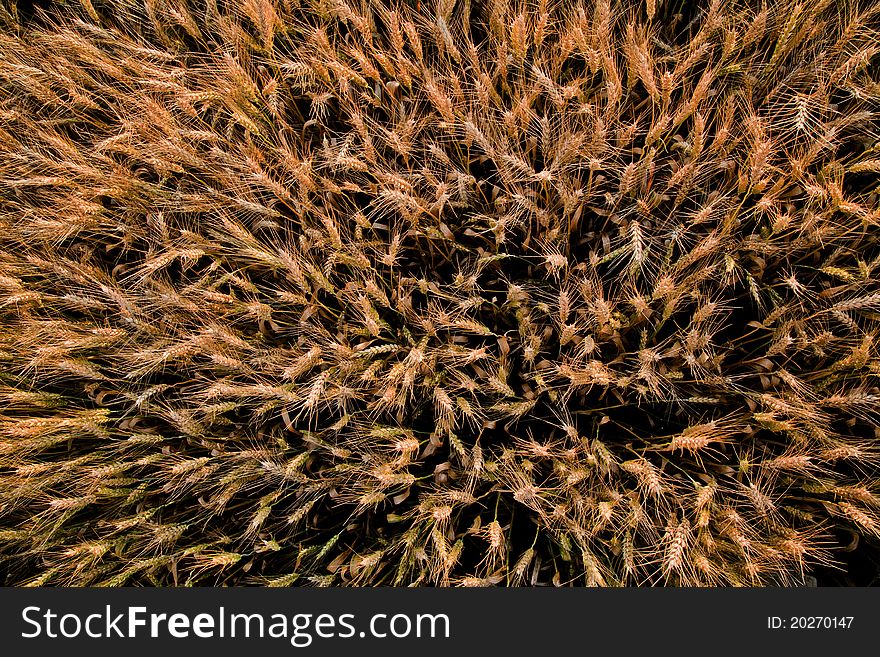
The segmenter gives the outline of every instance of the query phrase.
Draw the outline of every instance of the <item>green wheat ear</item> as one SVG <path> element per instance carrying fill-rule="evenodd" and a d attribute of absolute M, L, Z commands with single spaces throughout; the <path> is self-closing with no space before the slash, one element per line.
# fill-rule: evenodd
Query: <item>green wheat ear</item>
<path fill-rule="evenodd" d="M 513 586 L 796 585 L 815 574 L 823 584 L 870 584 L 873 576 L 847 564 L 880 562 L 878 336 L 880 332 L 878 102 L 880 5 L 775 0 L 759 10 L 725 0 L 704 8 L 685 2 L 409 2 L 245 0 L 201 3 L 79 0 L 25 13 L 0 7 L 0 584 L 17 585 Z"/>

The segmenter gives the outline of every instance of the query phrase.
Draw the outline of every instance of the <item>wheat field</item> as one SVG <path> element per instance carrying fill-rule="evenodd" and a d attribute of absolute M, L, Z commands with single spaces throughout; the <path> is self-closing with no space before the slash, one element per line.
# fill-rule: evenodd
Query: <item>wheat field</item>
<path fill-rule="evenodd" d="M 872 584 L 880 566 L 880 358 L 880 4 L 842 0 L 690 3 L 679 0 L 393 0 L 83 0 L 17 2 L 0 1 L 0 585 L 517 586 L 770 586 Z"/>

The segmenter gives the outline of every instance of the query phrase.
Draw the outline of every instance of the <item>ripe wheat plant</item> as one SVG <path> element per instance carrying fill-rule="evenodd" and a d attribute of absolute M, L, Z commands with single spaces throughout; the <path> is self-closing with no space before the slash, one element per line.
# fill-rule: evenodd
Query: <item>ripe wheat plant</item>
<path fill-rule="evenodd" d="M 880 240 L 880 3 L 849 0 L 724 1 L 632 0 L 76 0 L 24 3 L 0 1 L 0 583 L 9 585 L 528 586 L 791 586 L 810 582 L 862 583 L 847 564 L 880 562 Z"/>

